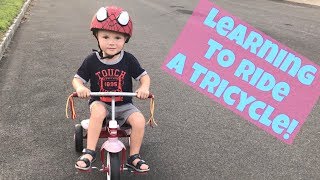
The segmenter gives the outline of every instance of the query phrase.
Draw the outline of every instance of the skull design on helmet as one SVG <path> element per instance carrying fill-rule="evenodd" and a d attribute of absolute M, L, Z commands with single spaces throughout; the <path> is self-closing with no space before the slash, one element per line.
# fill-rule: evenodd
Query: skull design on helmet
<path fill-rule="evenodd" d="M 94 16 L 91 22 L 91 26 L 90 27 L 91 31 L 102 29 L 100 30 L 106 30 L 113 31 L 121 33 L 128 35 L 128 38 L 126 42 L 128 42 L 130 37 L 132 36 L 132 29 L 133 27 L 131 19 L 127 11 L 124 11 L 122 8 L 114 6 L 109 6 L 111 7 L 101 7 Z"/>

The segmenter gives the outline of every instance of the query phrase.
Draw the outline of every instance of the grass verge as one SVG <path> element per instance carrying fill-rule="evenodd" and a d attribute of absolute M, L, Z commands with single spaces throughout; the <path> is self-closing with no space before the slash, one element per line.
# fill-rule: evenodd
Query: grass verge
<path fill-rule="evenodd" d="M 0 37 L 2 38 L 9 28 L 13 22 L 13 21 L 20 12 L 21 8 L 23 5 L 25 1 L 26 0 L 0 0 Z"/>

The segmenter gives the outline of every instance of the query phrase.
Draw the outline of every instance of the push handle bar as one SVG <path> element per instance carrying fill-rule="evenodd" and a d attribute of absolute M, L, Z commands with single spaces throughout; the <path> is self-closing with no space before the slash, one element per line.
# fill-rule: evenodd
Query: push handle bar
<path fill-rule="evenodd" d="M 90 92 L 90 96 L 127 96 L 136 97 L 137 95 L 137 93 L 129 92 Z M 78 97 L 78 94 L 75 92 L 73 92 L 72 95 L 72 97 Z M 148 97 L 149 98 L 154 98 L 154 95 L 150 93 Z"/>

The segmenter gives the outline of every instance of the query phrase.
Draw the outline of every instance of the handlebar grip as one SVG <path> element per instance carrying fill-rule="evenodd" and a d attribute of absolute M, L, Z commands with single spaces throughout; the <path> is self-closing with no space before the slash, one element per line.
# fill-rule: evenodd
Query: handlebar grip
<path fill-rule="evenodd" d="M 149 98 L 154 98 L 154 96 L 151 92 L 148 97 Z"/>

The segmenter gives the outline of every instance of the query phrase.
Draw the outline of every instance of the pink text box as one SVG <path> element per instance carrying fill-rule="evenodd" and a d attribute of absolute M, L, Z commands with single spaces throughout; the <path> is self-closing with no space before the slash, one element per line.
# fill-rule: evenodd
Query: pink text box
<path fill-rule="evenodd" d="M 308 116 L 319 96 L 320 89 L 319 82 L 319 66 L 268 36 L 243 21 L 220 8 L 207 0 L 200 0 L 198 5 L 172 48 L 163 64 L 162 69 L 171 75 L 191 86 L 202 93 L 226 107 L 277 138 L 291 145 L 291 143 Z"/>

